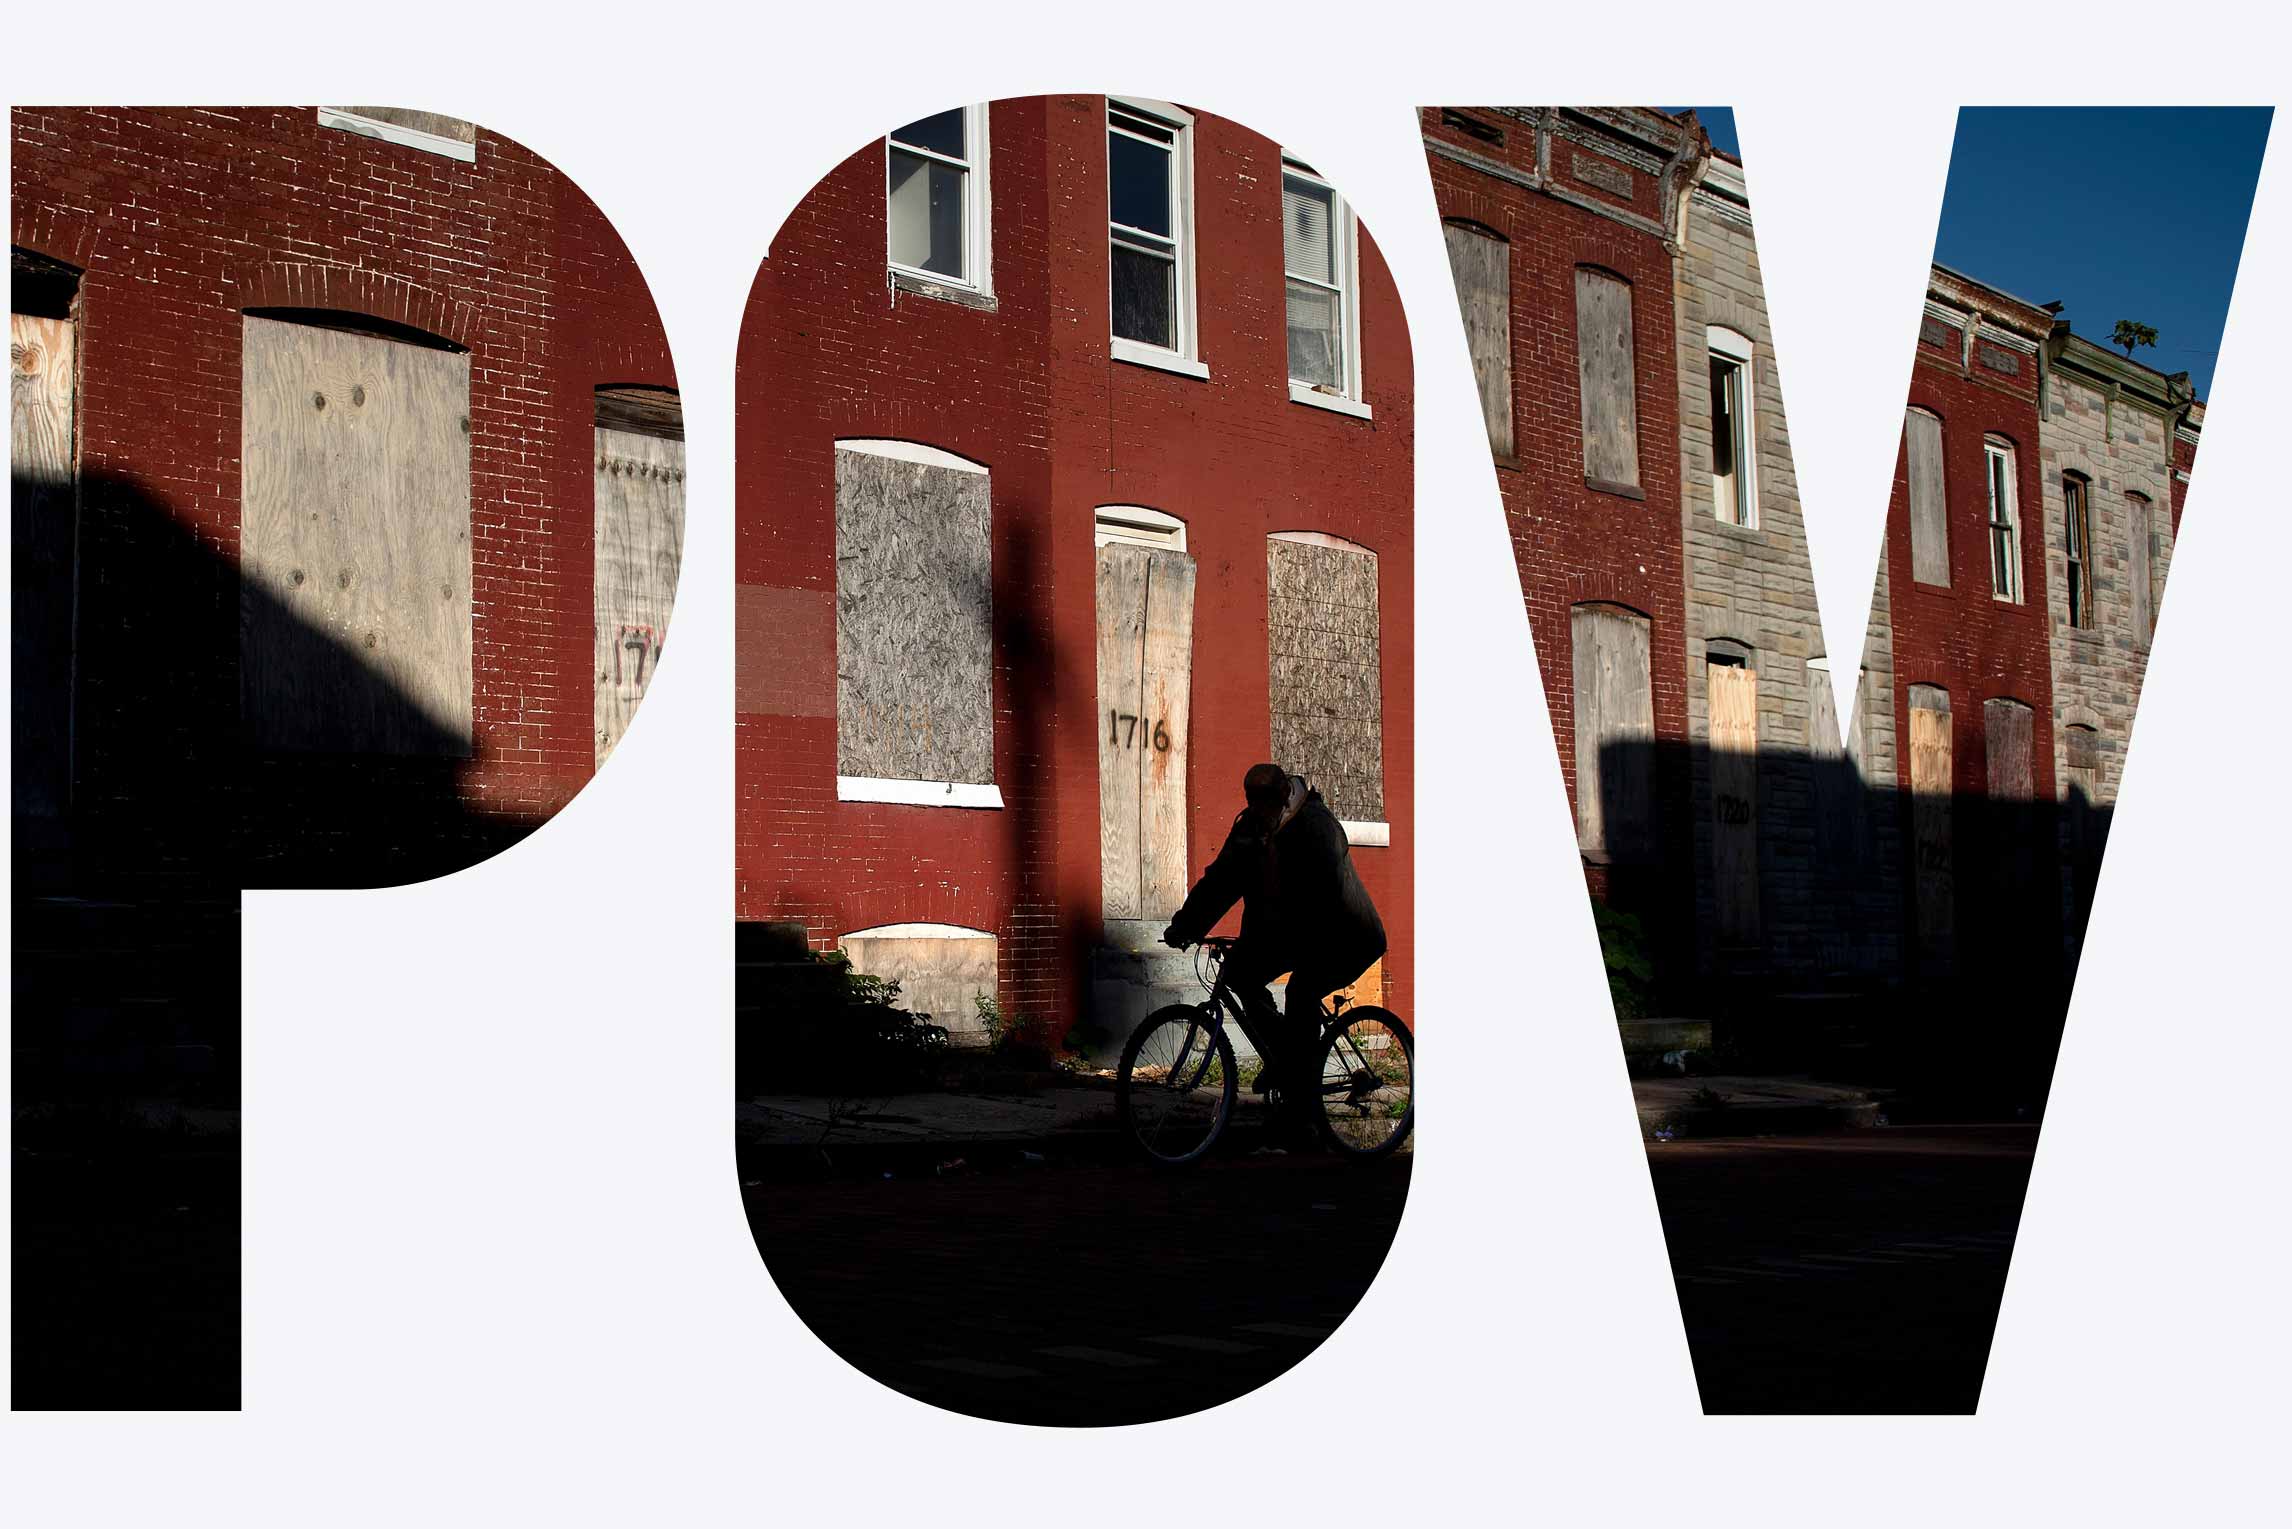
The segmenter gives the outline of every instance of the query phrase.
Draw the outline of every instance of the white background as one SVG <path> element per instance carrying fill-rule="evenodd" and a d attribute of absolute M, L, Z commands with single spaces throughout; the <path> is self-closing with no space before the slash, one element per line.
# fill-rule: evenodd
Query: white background
<path fill-rule="evenodd" d="M 778 15 L 688 7 L 69 6 L 10 16 L 1 48 L 12 102 L 379 100 L 464 115 L 542 151 L 608 211 L 654 285 L 687 399 L 692 501 L 674 650 L 612 766 L 556 821 L 501 860 L 439 883 L 378 894 L 251 894 L 246 901 L 245 1413 L 237 1415 L 12 1414 L 0 1431 L 8 1512 L 20 1522 L 678 1522 L 725 1519 L 1033 1523 L 1283 1519 L 1820 1522 L 2217 1519 L 2274 1505 L 2285 1365 L 2282 885 L 2280 610 L 2288 550 L 2272 358 L 2292 351 L 2274 281 L 2292 257 L 2292 191 L 2277 153 L 2263 177 L 2083 970 L 1978 1419 L 1702 1419 L 1696 1400 L 1411 107 L 1417 102 L 1736 101 L 1819 584 L 1840 667 L 1859 642 L 1957 103 L 2271 102 L 2286 55 L 2257 10 L 2001 4 L 1776 12 L 1665 3 L 1550 10 L 1505 6 L 795 6 Z M 1302 152 L 1352 199 L 1401 283 L 1418 373 L 1419 1028 L 1430 1097 L 1406 1223 L 1361 1316 L 1285 1378 L 1226 1408 L 1142 1430 L 1037 1434 L 938 1413 L 866 1381 L 819 1346 L 778 1299 L 743 1223 L 731 1158 L 731 388 L 740 309 L 773 229 L 820 174 L 888 126 L 961 101 L 1053 90 L 1141 92 L 1229 116 Z M 2078 236 L 2161 237 L 2136 186 Z"/>

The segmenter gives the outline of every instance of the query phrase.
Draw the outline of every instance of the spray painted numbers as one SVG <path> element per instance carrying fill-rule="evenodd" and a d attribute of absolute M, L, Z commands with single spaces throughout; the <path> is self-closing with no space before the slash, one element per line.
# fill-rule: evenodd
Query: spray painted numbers
<path fill-rule="evenodd" d="M 1150 719 L 1109 709 L 1109 744 L 1119 748 L 1151 748 L 1157 752 L 1167 752 L 1174 744 L 1165 719 Z"/>

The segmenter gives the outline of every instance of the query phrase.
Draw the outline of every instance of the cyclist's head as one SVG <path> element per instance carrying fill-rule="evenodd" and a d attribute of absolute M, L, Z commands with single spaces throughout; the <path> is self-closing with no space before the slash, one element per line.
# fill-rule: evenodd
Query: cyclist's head
<path fill-rule="evenodd" d="M 1243 785 L 1246 800 L 1250 808 L 1261 813 L 1275 813 L 1287 803 L 1290 775 L 1278 764 L 1264 763 L 1253 766 L 1245 775 Z"/>

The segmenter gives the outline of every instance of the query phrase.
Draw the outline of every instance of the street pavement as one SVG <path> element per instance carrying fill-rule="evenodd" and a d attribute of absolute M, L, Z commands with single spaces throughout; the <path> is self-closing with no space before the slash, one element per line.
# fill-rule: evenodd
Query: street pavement
<path fill-rule="evenodd" d="M 1872 1129 L 1798 1138 L 1714 1139 L 1648 1144 L 1649 1161 L 1706 1413 L 1965 1413 L 1975 1410 L 2038 1133 L 2034 1124 Z"/>
<path fill-rule="evenodd" d="M 744 1178 L 743 1197 L 756 1241 L 784 1298 L 829 1348 L 884 1385 L 943 1408 L 1000 1421 L 1075 1426 L 1132 1423 L 1182 1415 L 1242 1396 L 1292 1367 L 1344 1321 L 1381 1267 L 1408 1192 L 1410 1158 L 1363 1164 L 1306 1152 L 1223 1157 L 1177 1173 L 1088 1158 L 803 1183 Z"/>

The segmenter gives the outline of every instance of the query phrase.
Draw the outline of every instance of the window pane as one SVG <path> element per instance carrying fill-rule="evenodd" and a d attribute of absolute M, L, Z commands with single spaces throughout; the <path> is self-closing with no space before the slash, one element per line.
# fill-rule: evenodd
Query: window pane
<path fill-rule="evenodd" d="M 959 279 L 965 279 L 963 233 L 966 171 L 895 150 L 890 155 L 888 212 L 890 257 L 895 263 Z"/>
<path fill-rule="evenodd" d="M 931 150 L 958 159 L 967 158 L 965 138 L 965 112 L 963 108 L 954 108 L 901 127 L 890 136 L 894 142 Z"/>
<path fill-rule="evenodd" d="M 1171 210 L 1172 156 L 1170 150 L 1109 132 L 1109 209 L 1111 221 L 1167 237 L 1173 237 Z"/>
<path fill-rule="evenodd" d="M 1328 285 L 1338 285 L 1333 191 L 1293 178 L 1284 178 L 1284 239 L 1285 269 L 1288 274 Z"/>
<path fill-rule="evenodd" d="M 1342 387 L 1342 335 L 1340 325 L 1340 297 L 1335 293 L 1293 281 L 1287 283 L 1289 374 L 1292 379 L 1310 386 L 1336 388 Z"/>
<path fill-rule="evenodd" d="M 1712 473 L 1715 510 L 1721 519 L 1738 524 L 1742 519 L 1737 476 L 1738 445 L 1737 400 L 1738 368 L 1730 362 L 1715 358 L 1710 363 Z"/>
<path fill-rule="evenodd" d="M 1174 326 L 1175 298 L 1175 260 L 1117 242 L 1111 247 L 1112 329 L 1114 336 L 1168 349 L 1175 349 L 1177 341 Z"/>

